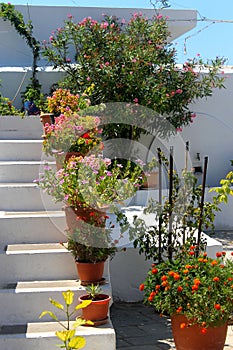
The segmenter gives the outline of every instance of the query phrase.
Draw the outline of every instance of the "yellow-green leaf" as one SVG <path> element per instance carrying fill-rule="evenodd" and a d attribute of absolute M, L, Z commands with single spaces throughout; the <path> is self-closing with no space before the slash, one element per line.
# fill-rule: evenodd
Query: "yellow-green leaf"
<path fill-rule="evenodd" d="M 50 298 L 51 299 L 49 299 L 51 304 L 55 306 L 57 308 L 63 310 L 64 308 L 64 306 L 58 302 Z"/>
<path fill-rule="evenodd" d="M 84 338 L 85 337 L 76 336 L 74 337 L 70 340 L 69 344 L 68 344 L 70 348 L 75 349 L 79 349 L 83 348 L 86 344 L 86 342 Z"/>
<path fill-rule="evenodd" d="M 55 333 L 58 338 L 62 341 L 64 342 L 72 338 L 72 336 L 73 338 L 75 334 L 75 330 L 65 330 L 63 331 L 58 331 Z"/>
<path fill-rule="evenodd" d="M 57 321 L 58 320 L 56 316 L 53 312 L 49 311 L 44 311 L 40 314 L 39 318 L 41 318 L 45 316 L 45 315 L 49 315 L 51 318 Z"/>
<path fill-rule="evenodd" d="M 75 308 L 75 310 L 77 310 L 85 308 L 92 303 L 92 300 L 86 300 L 82 301 L 82 303 L 78 304 Z"/>
<path fill-rule="evenodd" d="M 69 305 L 71 305 L 73 302 L 74 293 L 69 290 L 67 291 L 62 293 L 64 299 L 66 304 Z"/>

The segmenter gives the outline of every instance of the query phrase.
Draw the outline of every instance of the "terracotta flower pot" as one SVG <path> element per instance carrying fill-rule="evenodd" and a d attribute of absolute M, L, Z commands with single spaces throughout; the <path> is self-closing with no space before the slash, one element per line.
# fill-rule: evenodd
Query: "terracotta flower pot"
<path fill-rule="evenodd" d="M 79 225 L 80 220 L 89 223 L 89 221 L 92 225 L 100 227 L 105 227 L 106 217 L 106 212 L 97 210 L 93 208 L 83 207 L 73 207 L 66 206 L 64 209 L 66 217 L 66 221 L 68 229 L 72 232 L 74 229 L 80 227 L 80 223 Z"/>
<path fill-rule="evenodd" d="M 99 294 L 97 299 L 93 301 L 92 302 L 92 303 L 82 310 L 82 318 L 86 320 L 90 320 L 95 323 L 94 324 L 94 325 L 98 325 L 107 323 L 108 317 L 109 305 L 111 298 L 109 295 L 103 294 Z M 79 299 L 80 303 L 85 300 L 89 300 L 89 295 L 84 295 L 79 297 Z"/>
<path fill-rule="evenodd" d="M 148 174 L 149 175 L 144 175 L 145 180 L 143 181 L 145 182 L 143 182 L 141 187 L 144 188 L 157 188 L 158 186 L 158 171 L 153 171 Z"/>
<path fill-rule="evenodd" d="M 105 262 L 103 261 L 95 263 L 88 263 L 76 262 L 76 264 L 78 275 L 82 285 L 88 285 L 94 283 L 99 283 L 101 282 L 103 278 L 104 266 Z"/>
<path fill-rule="evenodd" d="M 179 326 L 182 324 L 188 324 L 188 321 L 186 317 L 182 315 L 176 315 L 172 316 L 171 315 L 172 329 L 175 344 L 177 350 L 223 350 L 226 338 L 227 332 L 227 323 L 224 324 L 218 327 L 208 327 L 206 333 L 204 334 L 201 333 L 201 327 L 197 325 L 194 325 L 182 328 Z"/>

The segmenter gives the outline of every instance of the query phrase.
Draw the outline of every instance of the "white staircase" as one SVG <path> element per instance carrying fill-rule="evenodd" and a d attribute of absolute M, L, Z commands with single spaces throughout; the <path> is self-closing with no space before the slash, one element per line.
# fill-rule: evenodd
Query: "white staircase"
<path fill-rule="evenodd" d="M 75 292 L 76 299 L 86 290 L 79 284 L 76 268 L 72 256 L 59 242 L 66 242 L 64 231 L 66 225 L 61 203 L 55 205 L 49 196 L 43 194 L 33 182 L 38 176 L 43 159 L 42 150 L 42 126 L 38 117 L 29 117 L 22 119 L 18 117 L 0 117 L 0 259 L 0 350 L 49 350 L 56 349 L 56 344 L 60 343 L 54 332 L 60 328 L 48 318 L 39 319 L 40 313 L 45 310 L 53 310 L 62 321 L 63 315 L 48 302 L 50 297 L 62 302 L 61 292 L 69 289 Z M 86 350 L 115 350 L 115 333 L 110 320 L 107 324 L 97 327 L 80 327 L 76 333 L 84 336 L 86 340 Z M 111 285 L 107 282 L 103 287 L 105 293 L 111 293 Z M 104 276 L 108 282 L 109 278 L 108 266 L 106 265 Z"/>

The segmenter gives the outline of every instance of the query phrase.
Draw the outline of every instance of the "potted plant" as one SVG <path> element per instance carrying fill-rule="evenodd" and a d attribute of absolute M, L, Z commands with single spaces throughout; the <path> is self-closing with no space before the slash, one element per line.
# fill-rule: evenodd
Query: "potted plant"
<path fill-rule="evenodd" d="M 86 288 L 86 290 L 87 294 L 85 294 L 79 297 L 79 300 L 82 304 L 82 302 L 86 302 L 87 300 L 91 300 L 91 302 L 87 307 L 82 309 L 82 318 L 86 320 L 88 319 L 89 320 L 93 322 L 95 326 L 100 325 L 107 323 L 108 320 L 109 304 L 111 300 L 111 296 L 102 293 L 100 286 L 92 284 Z"/>
<path fill-rule="evenodd" d="M 89 106 L 90 102 L 86 93 L 80 94 L 72 94 L 70 90 L 68 89 L 57 88 L 52 92 L 52 96 L 48 96 L 44 105 L 43 110 L 40 115 L 40 118 L 44 128 L 44 137 L 46 138 L 47 129 L 49 125 L 54 123 L 55 120 L 54 117 L 63 114 L 77 113 L 81 109 L 85 109 Z"/>
<path fill-rule="evenodd" d="M 133 226 L 130 230 L 135 246 L 139 248 L 139 252 L 145 254 L 146 259 L 152 259 L 153 263 L 144 281 L 139 288 L 145 292 L 145 302 L 149 303 L 159 312 L 171 317 L 175 343 L 178 350 L 194 350 L 199 349 L 206 350 L 210 349 L 222 350 L 225 342 L 227 327 L 227 321 L 233 310 L 233 261 L 223 261 L 225 253 L 217 253 L 217 259 L 207 257 L 205 237 L 201 232 L 204 227 L 213 228 L 215 215 L 218 210 L 219 201 L 218 197 L 214 197 L 212 203 L 204 201 L 204 180 L 202 186 L 197 186 L 197 181 L 192 172 L 184 171 L 179 178 L 170 165 L 168 173 L 169 177 L 169 196 L 161 201 L 151 200 L 143 213 L 152 215 L 153 220 L 151 223 L 151 216 L 147 218 L 135 218 Z M 217 332 L 220 328 L 220 334 L 216 337 Z M 206 176 L 206 161 L 204 170 Z"/>
<path fill-rule="evenodd" d="M 142 168 L 139 161 L 134 166 L 132 171 L 131 164 L 134 162 L 128 161 L 124 168 L 116 159 L 113 163 L 110 159 L 93 154 L 89 156 L 73 156 L 64 164 L 64 168 L 56 171 L 51 168 L 46 166 L 44 172 L 36 182 L 46 192 L 53 197 L 55 201 L 63 201 L 66 205 L 64 209 L 65 211 L 67 223 L 67 248 L 72 254 L 78 266 L 83 265 L 87 266 L 87 263 L 92 263 L 92 270 L 98 265 L 102 265 L 108 256 L 112 256 L 116 250 L 111 238 L 111 229 L 113 228 L 110 222 L 106 229 L 107 211 L 111 211 L 116 214 L 116 218 L 123 232 L 124 224 L 119 207 L 119 203 L 134 195 L 141 183 Z M 94 281 L 90 277 L 81 277 L 83 283 Z M 102 274 L 93 279 L 100 282 L 102 278 Z"/>
<path fill-rule="evenodd" d="M 177 254 L 173 261 L 168 260 L 156 265 L 154 263 L 149 271 L 145 281 L 139 288 L 145 292 L 145 301 L 151 305 L 158 311 L 171 317 L 173 334 L 177 350 L 195 350 L 199 349 L 206 350 L 222 350 L 224 347 L 227 331 L 228 320 L 233 311 L 233 261 L 228 259 L 224 261 L 225 252 L 218 252 L 216 259 L 209 258 L 205 252 L 196 256 L 195 252 L 196 246 L 191 246 L 185 251 L 184 246 L 181 253 Z"/>
<path fill-rule="evenodd" d="M 101 134 L 100 119 L 97 117 L 89 115 L 82 115 L 69 112 L 70 113 L 62 114 L 54 119 L 54 123 L 50 125 L 46 124 L 45 128 L 46 132 L 43 143 L 43 150 L 46 155 L 55 156 L 58 168 L 61 168 L 64 161 L 74 154 L 84 156 L 89 153 L 98 152 L 98 153 L 102 150 L 103 146 L 100 135 Z"/>
<path fill-rule="evenodd" d="M 55 334 L 60 341 L 64 344 L 58 346 L 67 350 L 81 349 L 81 348 L 85 347 L 86 341 L 84 337 L 80 336 L 76 336 L 76 329 L 82 325 L 86 324 L 93 325 L 91 321 L 78 318 L 71 324 L 71 319 L 72 321 L 78 309 L 79 310 L 88 306 L 91 302 L 90 300 L 86 300 L 78 305 L 72 310 L 70 312 L 70 307 L 73 303 L 74 297 L 74 293 L 70 290 L 61 293 L 63 297 L 65 304 L 64 305 L 51 298 L 49 300 L 51 304 L 59 310 L 63 311 L 66 318 L 66 322 L 59 321 L 58 317 L 51 311 L 44 311 L 40 314 L 39 318 L 49 315 L 54 321 L 58 323 L 59 326 L 62 330 L 55 331 Z"/>
<path fill-rule="evenodd" d="M 105 262 L 108 258 L 112 259 L 117 250 L 116 244 L 113 244 L 111 234 L 112 231 L 110 222 L 108 229 L 105 225 L 105 221 L 109 216 L 102 214 L 101 222 L 102 226 L 96 226 L 95 211 L 91 212 L 84 222 L 83 217 L 76 221 L 73 229 L 67 229 L 67 243 L 61 243 L 72 255 L 75 261 L 79 278 L 82 285 L 88 285 L 92 283 L 103 283 L 104 281 L 103 275 Z"/>
<path fill-rule="evenodd" d="M 168 122 L 176 129 L 191 123 L 195 116 L 190 109 L 190 104 L 197 99 L 210 96 L 214 88 L 222 88 L 224 79 L 219 74 L 219 70 L 224 62 L 220 57 L 204 62 L 201 58 L 197 57 L 186 62 L 182 66 L 177 64 L 175 47 L 170 41 L 167 20 L 161 14 L 157 14 L 151 18 L 147 18 L 141 13 L 134 13 L 128 21 L 111 16 L 106 15 L 99 21 L 89 17 L 77 22 L 74 17 L 70 14 L 64 24 L 54 31 L 48 40 L 44 41 L 43 54 L 52 65 L 61 69 L 65 72 L 65 78 L 63 82 L 63 87 L 68 87 L 73 92 L 83 92 L 92 87 L 91 101 L 92 105 L 112 102 L 116 103 L 121 102 L 131 103 L 137 107 L 139 105 L 147 107 L 166 117 Z M 104 132 L 107 137 L 123 137 L 138 140 L 145 129 L 124 122 L 120 125 L 114 122 L 104 126 Z M 207 75 L 202 74 L 203 69 L 208 71 Z M 64 42 L 69 42 L 69 46 L 64 45 Z"/>

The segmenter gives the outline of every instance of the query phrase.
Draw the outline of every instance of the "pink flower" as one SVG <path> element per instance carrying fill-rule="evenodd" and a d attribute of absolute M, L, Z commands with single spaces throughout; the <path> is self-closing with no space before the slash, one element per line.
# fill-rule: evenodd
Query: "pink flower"
<path fill-rule="evenodd" d="M 53 41 L 54 39 L 53 35 L 52 37 L 51 35 L 49 38 L 50 41 Z"/>
<path fill-rule="evenodd" d="M 177 132 L 182 132 L 182 128 L 179 127 L 177 128 L 176 129 Z"/>
<path fill-rule="evenodd" d="M 108 61 L 104 63 L 106 64 L 104 65 L 109 66 L 110 63 Z"/>
<path fill-rule="evenodd" d="M 158 14 L 156 18 L 159 19 L 163 18 L 163 16 L 164 15 L 160 14 L 159 15 Z"/>
<path fill-rule="evenodd" d="M 72 19 L 74 17 L 70 14 L 69 14 L 66 16 L 70 19 Z"/>
<path fill-rule="evenodd" d="M 87 81 L 90 81 L 92 79 L 89 77 L 87 77 Z"/>
<path fill-rule="evenodd" d="M 191 118 L 196 118 L 196 113 L 192 113 L 191 116 Z"/>
<path fill-rule="evenodd" d="M 131 71 L 128 73 L 132 75 L 133 73 L 133 71 Z"/>
<path fill-rule="evenodd" d="M 69 59 L 68 57 L 66 60 L 67 63 L 70 63 L 71 61 L 70 57 Z"/>
<path fill-rule="evenodd" d="M 176 92 L 178 94 L 180 94 L 184 91 L 181 89 L 177 89 Z"/>
<path fill-rule="evenodd" d="M 136 103 L 138 103 L 138 98 L 135 98 L 133 101 Z"/>

